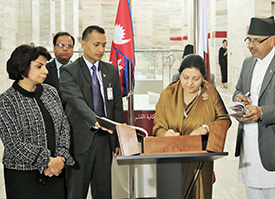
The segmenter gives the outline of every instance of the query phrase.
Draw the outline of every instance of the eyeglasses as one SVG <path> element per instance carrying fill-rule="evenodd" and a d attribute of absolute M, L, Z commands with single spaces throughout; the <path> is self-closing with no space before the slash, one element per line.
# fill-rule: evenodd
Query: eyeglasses
<path fill-rule="evenodd" d="M 60 43 L 58 44 L 54 45 L 60 48 L 64 48 L 66 45 L 66 48 L 70 48 L 68 49 L 75 47 L 73 45 Z"/>
<path fill-rule="evenodd" d="M 259 45 L 271 37 L 273 36 L 270 36 L 262 40 L 255 38 L 257 39 L 252 40 L 251 38 L 247 37 L 243 40 L 246 42 L 247 46 L 251 43 L 257 46 L 258 45 Z"/>

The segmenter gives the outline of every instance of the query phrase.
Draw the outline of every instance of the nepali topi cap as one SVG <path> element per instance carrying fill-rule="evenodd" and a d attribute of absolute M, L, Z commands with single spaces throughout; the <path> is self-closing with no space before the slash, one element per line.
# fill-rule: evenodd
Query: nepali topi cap
<path fill-rule="evenodd" d="M 275 34 L 274 19 L 274 17 L 272 16 L 268 18 L 257 18 L 255 17 L 251 18 L 250 25 L 248 32 L 249 35 L 269 36 L 271 36 Z"/>

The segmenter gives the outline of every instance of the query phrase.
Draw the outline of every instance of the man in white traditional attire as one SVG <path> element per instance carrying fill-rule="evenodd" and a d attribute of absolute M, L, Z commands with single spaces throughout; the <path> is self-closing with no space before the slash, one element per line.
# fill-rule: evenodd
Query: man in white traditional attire
<path fill-rule="evenodd" d="M 275 78 L 274 74 L 275 70 L 274 45 L 274 36 L 275 30 L 273 17 L 265 18 L 254 18 L 251 19 L 247 37 L 245 41 L 252 55 L 244 60 L 240 76 L 236 86 L 236 90 L 233 96 L 233 101 L 243 101 L 250 112 L 242 117 L 239 124 L 236 148 L 236 156 L 240 156 L 239 169 L 239 181 L 246 185 L 247 198 L 252 199 L 269 199 L 274 198 L 275 194 L 275 113 Z"/>

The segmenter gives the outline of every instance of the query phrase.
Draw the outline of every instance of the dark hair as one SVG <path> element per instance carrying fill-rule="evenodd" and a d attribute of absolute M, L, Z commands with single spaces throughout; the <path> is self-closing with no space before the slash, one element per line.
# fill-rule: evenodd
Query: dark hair
<path fill-rule="evenodd" d="M 191 54 L 193 54 L 193 45 L 189 44 L 187 44 L 184 49 L 184 54 L 183 52 L 182 58 L 183 58 L 188 55 Z"/>
<path fill-rule="evenodd" d="M 228 41 L 226 40 L 225 38 L 222 42 L 223 43 Z"/>
<path fill-rule="evenodd" d="M 189 54 L 191 55 L 187 55 L 182 61 L 179 69 L 179 73 L 181 73 L 184 69 L 189 68 L 197 68 L 204 77 L 206 73 L 205 64 L 203 58 L 199 55 L 193 54 Z"/>
<path fill-rule="evenodd" d="M 56 34 L 55 35 L 53 39 L 53 44 L 55 47 L 56 43 L 56 42 L 59 36 L 65 36 L 63 35 L 67 36 L 71 37 L 71 38 L 73 42 L 73 46 L 75 43 L 75 41 L 74 37 L 67 32 L 59 32 Z"/>
<path fill-rule="evenodd" d="M 30 66 L 31 61 L 36 60 L 40 55 L 43 56 L 48 60 L 50 60 L 51 56 L 47 49 L 41 46 L 36 47 L 32 45 L 28 45 L 25 44 L 18 46 L 12 53 L 8 61 L 7 62 L 7 71 L 9 75 L 9 78 L 15 80 L 19 80 L 23 79 L 23 76 L 28 77 Z"/>
<path fill-rule="evenodd" d="M 98 26 L 94 25 L 93 26 L 89 26 L 83 31 L 82 36 L 82 40 L 85 40 L 89 34 L 93 32 L 93 31 L 97 31 L 98 33 L 105 34 L 105 30 L 102 28 Z"/>

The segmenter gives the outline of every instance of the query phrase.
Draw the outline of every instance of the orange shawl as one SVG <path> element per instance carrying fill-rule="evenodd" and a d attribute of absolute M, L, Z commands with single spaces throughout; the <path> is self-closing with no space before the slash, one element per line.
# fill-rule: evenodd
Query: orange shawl
<path fill-rule="evenodd" d="M 181 135 L 188 135 L 194 130 L 198 128 L 204 124 L 208 125 L 210 128 L 219 122 L 223 121 L 227 123 L 226 131 L 231 124 L 231 120 L 227 114 L 227 111 L 221 98 L 215 87 L 208 82 L 204 80 L 202 86 L 200 95 L 191 103 L 186 107 L 184 107 L 183 92 L 183 88 L 181 86 L 180 81 L 174 82 L 167 86 L 162 92 L 159 100 L 156 106 L 156 110 L 153 129 L 153 134 L 157 136 L 163 136 L 169 129 L 174 128 L 176 132 L 180 132 Z M 187 119 L 184 115 L 184 108 L 188 116 Z"/>

